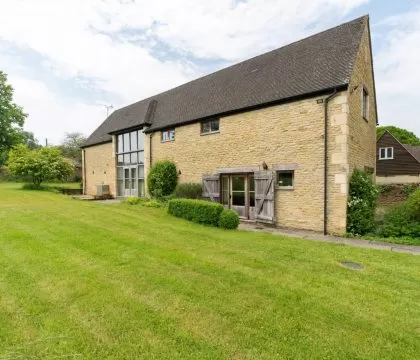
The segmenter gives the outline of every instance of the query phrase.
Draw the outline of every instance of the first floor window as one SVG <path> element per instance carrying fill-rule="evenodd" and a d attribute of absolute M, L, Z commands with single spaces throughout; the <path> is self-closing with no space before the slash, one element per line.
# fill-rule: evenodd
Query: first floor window
<path fill-rule="evenodd" d="M 294 172 L 293 170 L 291 171 L 278 171 L 277 174 L 277 187 L 280 189 L 293 189 L 294 185 Z"/>
<path fill-rule="evenodd" d="M 175 139 L 175 129 L 170 129 L 161 132 L 161 141 L 164 142 L 174 141 Z"/>
<path fill-rule="evenodd" d="M 394 148 L 392 147 L 385 147 L 379 149 L 379 159 L 382 160 L 386 160 L 393 159 L 394 157 Z"/>
<path fill-rule="evenodd" d="M 201 134 L 207 134 L 219 132 L 219 119 L 210 119 L 212 120 L 208 120 L 201 123 Z"/>
<path fill-rule="evenodd" d="M 119 154 L 127 153 L 137 151 L 144 151 L 144 134 L 142 130 L 136 130 L 126 133 L 117 135 L 116 153 Z"/>

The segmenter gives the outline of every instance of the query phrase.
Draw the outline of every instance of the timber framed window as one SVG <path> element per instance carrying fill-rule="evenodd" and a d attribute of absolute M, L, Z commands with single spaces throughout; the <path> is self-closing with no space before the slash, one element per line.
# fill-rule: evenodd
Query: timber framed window
<path fill-rule="evenodd" d="M 392 147 L 382 147 L 384 148 L 379 148 L 379 160 L 389 160 L 394 159 L 394 148 Z"/>
<path fill-rule="evenodd" d="M 220 130 L 219 124 L 219 120 L 218 118 L 216 119 L 207 120 L 200 123 L 200 134 L 203 135 L 215 133 L 218 133 Z"/>
<path fill-rule="evenodd" d="M 363 86 L 362 91 L 362 115 L 365 120 L 368 121 L 369 117 L 369 95 L 367 90 L 365 86 Z"/>
<path fill-rule="evenodd" d="M 292 170 L 283 170 L 281 171 L 277 171 L 276 178 L 276 184 L 278 189 L 293 189 L 294 187 L 294 171 Z"/>
<path fill-rule="evenodd" d="M 161 142 L 167 142 L 174 141 L 175 139 L 175 129 L 167 129 L 169 130 L 162 131 L 161 134 Z"/>

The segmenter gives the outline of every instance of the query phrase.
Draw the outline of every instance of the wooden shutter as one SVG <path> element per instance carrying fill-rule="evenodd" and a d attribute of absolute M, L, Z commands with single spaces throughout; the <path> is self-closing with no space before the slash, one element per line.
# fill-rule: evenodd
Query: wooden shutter
<path fill-rule="evenodd" d="M 220 176 L 218 175 L 204 175 L 203 178 L 202 182 L 203 194 L 203 198 L 207 199 L 214 202 L 220 202 Z"/>
<path fill-rule="evenodd" d="M 274 173 L 270 171 L 264 171 L 260 172 L 254 172 L 255 186 L 255 219 L 258 221 L 274 224 L 275 220 L 274 203 L 275 203 L 274 188 L 275 181 L 274 177 Z"/>

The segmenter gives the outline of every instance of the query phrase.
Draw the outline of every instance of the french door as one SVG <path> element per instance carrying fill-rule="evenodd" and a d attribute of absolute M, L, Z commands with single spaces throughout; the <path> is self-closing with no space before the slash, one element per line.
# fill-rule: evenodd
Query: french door
<path fill-rule="evenodd" d="M 255 187 L 253 174 L 232 174 L 230 175 L 222 175 L 222 202 L 224 206 L 237 212 L 240 218 L 245 219 L 254 219 L 255 199 Z"/>
<path fill-rule="evenodd" d="M 137 165 L 135 166 L 127 166 L 123 168 L 124 176 L 124 196 L 127 197 L 137 197 L 138 195 L 138 175 L 137 173 L 138 169 Z"/>

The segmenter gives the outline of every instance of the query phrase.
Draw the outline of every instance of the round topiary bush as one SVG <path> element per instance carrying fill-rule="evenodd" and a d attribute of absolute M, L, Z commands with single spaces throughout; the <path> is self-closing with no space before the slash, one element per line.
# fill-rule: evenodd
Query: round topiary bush
<path fill-rule="evenodd" d="M 151 195 L 158 198 L 169 195 L 173 193 L 175 189 L 177 184 L 178 176 L 177 170 L 175 164 L 171 161 L 167 160 L 163 160 L 155 163 L 150 170 L 147 178 L 148 190 Z"/>
<path fill-rule="evenodd" d="M 238 227 L 239 223 L 239 217 L 237 213 L 236 212 L 232 210 L 224 209 L 221 214 L 220 216 L 219 223 L 219 227 L 220 227 L 224 229 L 235 229 Z"/>

